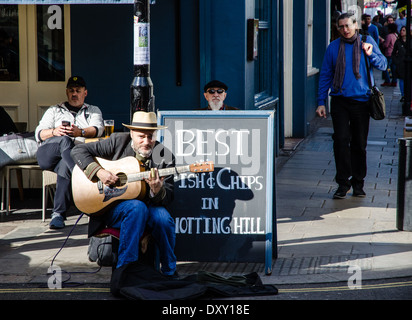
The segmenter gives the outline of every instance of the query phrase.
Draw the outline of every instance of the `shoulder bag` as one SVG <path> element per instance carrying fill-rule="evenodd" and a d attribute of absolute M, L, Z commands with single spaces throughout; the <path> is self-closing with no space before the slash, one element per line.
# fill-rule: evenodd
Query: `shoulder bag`
<path fill-rule="evenodd" d="M 34 132 L 29 132 L 27 133 L 11 133 L 7 135 L 0 136 L 0 170 L 4 165 L 15 164 L 22 164 L 37 163 L 36 153 L 37 154 L 38 145 L 34 137 Z"/>
<path fill-rule="evenodd" d="M 386 114 L 386 106 L 385 102 L 384 95 L 374 84 L 372 87 L 372 82 L 370 72 L 369 64 L 369 60 L 367 56 L 365 51 L 363 49 L 364 57 L 365 55 L 365 60 L 366 68 L 368 76 L 368 82 L 370 90 L 370 98 L 369 102 L 370 111 L 370 115 L 373 119 L 377 120 L 381 120 L 385 118 Z"/>

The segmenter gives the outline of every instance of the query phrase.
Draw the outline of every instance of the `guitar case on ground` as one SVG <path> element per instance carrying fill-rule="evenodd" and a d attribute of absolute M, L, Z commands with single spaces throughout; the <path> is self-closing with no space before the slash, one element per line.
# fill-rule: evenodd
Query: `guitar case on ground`
<path fill-rule="evenodd" d="M 196 274 L 190 275 L 178 280 L 169 278 L 145 264 L 138 262 L 134 262 L 119 268 L 117 268 L 113 271 L 111 281 L 111 293 L 115 296 L 135 300 L 179 300 L 206 299 L 224 297 L 254 296 L 261 295 L 275 295 L 279 292 L 274 285 L 264 285 L 256 272 L 240 276 L 225 278 L 212 273 L 201 271 Z"/>

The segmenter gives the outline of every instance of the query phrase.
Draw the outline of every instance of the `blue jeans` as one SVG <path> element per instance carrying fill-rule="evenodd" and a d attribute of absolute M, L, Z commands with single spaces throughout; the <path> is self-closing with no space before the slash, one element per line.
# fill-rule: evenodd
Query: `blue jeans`
<path fill-rule="evenodd" d="M 387 59 L 387 63 L 388 67 L 387 68 L 384 72 L 384 79 L 385 83 L 391 83 L 389 82 L 396 83 L 397 81 L 397 80 L 395 76 L 395 72 L 396 66 L 393 62 L 392 58 L 390 57 L 386 57 Z M 392 81 L 389 73 L 388 68 L 391 68 L 392 77 Z"/>
<path fill-rule="evenodd" d="M 404 79 L 399 79 L 399 85 L 402 98 L 403 96 L 404 98 Z"/>
<path fill-rule="evenodd" d="M 176 269 L 176 258 L 174 253 L 175 241 L 175 225 L 173 219 L 164 207 L 147 205 L 143 202 L 139 200 L 127 200 L 121 202 L 111 209 L 111 214 L 109 214 L 106 222 L 108 226 L 120 229 L 119 247 L 117 268 L 127 264 L 138 260 L 139 250 L 139 242 L 147 226 L 158 245 L 160 253 L 161 271 L 167 275 L 172 275 Z"/>

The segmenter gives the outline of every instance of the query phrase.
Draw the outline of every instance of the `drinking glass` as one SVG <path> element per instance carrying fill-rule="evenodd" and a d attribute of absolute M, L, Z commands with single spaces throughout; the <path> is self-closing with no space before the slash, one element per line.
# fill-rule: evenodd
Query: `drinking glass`
<path fill-rule="evenodd" d="M 114 120 L 104 120 L 105 133 L 104 137 L 107 138 L 114 132 Z"/>

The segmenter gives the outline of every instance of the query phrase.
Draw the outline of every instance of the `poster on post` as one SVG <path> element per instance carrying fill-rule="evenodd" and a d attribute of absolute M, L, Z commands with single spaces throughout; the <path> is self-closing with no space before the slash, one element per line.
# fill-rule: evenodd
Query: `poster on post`
<path fill-rule="evenodd" d="M 159 132 L 158 138 L 175 156 L 176 166 L 184 166 L 196 163 L 213 162 L 214 171 L 197 173 L 190 172 L 175 174 L 175 195 L 172 207 L 172 214 L 175 220 L 176 240 L 175 252 L 179 261 L 240 262 L 265 262 L 265 273 L 271 273 L 272 258 L 276 248 L 276 233 L 275 229 L 276 213 L 274 173 L 274 130 L 275 122 L 274 111 L 158 111 L 158 123 L 167 127 Z"/>

